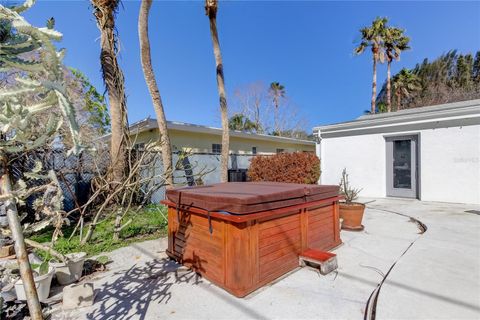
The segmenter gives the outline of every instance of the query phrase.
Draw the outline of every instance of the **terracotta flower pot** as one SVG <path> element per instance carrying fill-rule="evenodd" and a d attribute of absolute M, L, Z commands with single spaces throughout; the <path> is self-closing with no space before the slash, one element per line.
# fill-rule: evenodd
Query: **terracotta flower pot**
<path fill-rule="evenodd" d="M 353 230 L 359 230 L 363 229 L 362 222 L 365 206 L 364 204 L 360 203 L 354 203 L 346 204 L 348 203 L 340 203 L 340 216 L 343 220 L 342 229 Z"/>

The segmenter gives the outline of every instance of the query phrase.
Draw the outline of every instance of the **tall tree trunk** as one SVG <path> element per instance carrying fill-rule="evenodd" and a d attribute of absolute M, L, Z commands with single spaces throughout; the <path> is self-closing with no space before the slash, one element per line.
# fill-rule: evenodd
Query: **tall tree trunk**
<path fill-rule="evenodd" d="M 263 130 L 261 129 L 260 118 L 260 103 L 257 101 L 256 100 L 255 107 L 255 127 L 256 133 L 262 133 Z"/>
<path fill-rule="evenodd" d="M 391 112 L 392 111 L 391 100 L 391 59 L 388 59 L 387 66 L 387 112 Z"/>
<path fill-rule="evenodd" d="M 111 157 L 112 177 L 114 182 L 121 184 L 127 169 L 126 148 L 129 141 L 126 101 L 124 85 L 124 77 L 117 60 L 117 42 L 115 32 L 115 25 L 114 10 L 109 6 L 102 7 L 103 1 L 99 1 L 99 6 L 95 6 L 95 1 L 93 3 L 96 8 L 95 13 L 98 27 L 101 33 L 101 53 L 100 58 L 103 78 L 108 94 L 111 122 Z"/>
<path fill-rule="evenodd" d="M 224 77 L 222 59 L 218 36 L 216 24 L 216 0 L 215 3 L 215 8 L 208 10 L 209 6 L 208 2 L 212 0 L 207 0 L 206 8 L 207 10 L 207 14 L 209 18 L 211 35 L 215 59 L 216 65 L 216 73 L 217 87 L 219 95 L 220 106 L 222 127 L 222 147 L 220 167 L 221 167 L 221 182 L 228 182 L 228 168 L 229 146 L 229 132 L 228 121 L 227 102 L 225 90 Z"/>
<path fill-rule="evenodd" d="M 375 115 L 376 107 L 376 71 L 377 57 L 375 52 L 373 55 L 373 72 L 372 89 L 371 108 L 371 113 Z"/>
<path fill-rule="evenodd" d="M 4 202 L 9 225 L 14 243 L 16 256 L 20 271 L 21 279 L 23 283 L 29 311 L 31 318 L 35 320 L 39 320 L 43 319 L 41 306 L 38 297 L 31 267 L 29 261 L 22 228 L 19 218 L 16 203 L 14 199 L 9 199 Z M 0 150 L 0 195 L 7 195 L 11 194 L 11 183 L 9 175 L 6 155 Z"/>
<path fill-rule="evenodd" d="M 401 106 L 401 95 L 399 91 L 396 91 L 396 111 L 400 110 Z"/>
<path fill-rule="evenodd" d="M 152 0 L 142 0 L 139 16 L 138 29 L 140 42 L 141 58 L 142 67 L 146 83 L 150 93 L 155 111 L 160 134 L 160 139 L 162 151 L 162 156 L 164 171 L 166 174 L 166 178 L 167 188 L 173 186 L 173 180 L 171 144 L 169 137 L 167 126 L 167 122 L 160 93 L 156 81 L 152 66 L 151 59 L 150 44 L 148 32 L 148 22 L 149 12 L 152 4 Z"/>
<path fill-rule="evenodd" d="M 280 135 L 279 123 L 278 115 L 279 111 L 278 113 L 279 104 L 278 99 L 277 97 L 274 97 L 274 128 L 275 132 L 279 137 Z"/>

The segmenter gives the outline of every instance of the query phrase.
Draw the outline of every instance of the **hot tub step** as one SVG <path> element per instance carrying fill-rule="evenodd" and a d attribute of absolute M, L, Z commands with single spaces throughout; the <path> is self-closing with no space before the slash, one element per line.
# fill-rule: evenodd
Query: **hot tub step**
<path fill-rule="evenodd" d="M 318 250 L 314 249 L 308 249 L 304 251 L 299 255 L 299 260 L 300 266 L 305 267 L 303 266 L 309 265 L 317 267 L 320 271 L 321 274 L 325 275 L 337 269 L 337 261 L 336 254 L 328 252 Z"/>

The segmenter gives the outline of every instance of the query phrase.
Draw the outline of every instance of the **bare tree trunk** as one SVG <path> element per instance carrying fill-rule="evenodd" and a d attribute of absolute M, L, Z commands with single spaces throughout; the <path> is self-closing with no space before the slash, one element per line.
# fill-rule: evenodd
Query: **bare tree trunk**
<path fill-rule="evenodd" d="M 261 133 L 263 132 L 263 128 L 261 127 L 260 118 L 260 103 L 257 101 L 255 104 L 255 111 L 254 109 L 255 115 L 255 129 L 257 133 Z"/>
<path fill-rule="evenodd" d="M 392 111 L 391 100 L 391 59 L 388 59 L 387 66 L 387 106 L 387 112 L 391 112 Z"/>
<path fill-rule="evenodd" d="M 216 77 L 220 103 L 221 119 L 223 132 L 222 133 L 222 147 L 220 167 L 221 167 L 221 182 L 228 182 L 228 168 L 229 146 L 229 130 L 228 121 L 227 102 L 225 90 L 224 77 L 222 59 L 218 36 L 216 24 L 216 14 L 217 10 L 216 5 L 216 1 L 207 0 L 206 3 L 207 14 L 209 18 L 211 35 L 216 63 Z M 209 8 L 209 2 L 215 2 L 215 8 Z"/>
<path fill-rule="evenodd" d="M 121 232 L 120 226 L 121 228 L 122 213 L 121 209 L 118 209 L 116 213 L 113 236 L 113 241 L 118 241 L 120 236 L 120 230 Z"/>
<path fill-rule="evenodd" d="M 37 320 L 43 319 L 41 306 L 38 297 L 31 267 L 29 261 L 23 233 L 19 218 L 15 200 L 12 197 L 4 202 L 10 229 L 13 238 L 16 255 L 19 266 L 21 278 L 24 286 L 29 312 L 32 319 Z M 7 156 L 0 150 L 0 195 L 7 195 L 11 194 L 11 183 L 7 166 Z"/>
<path fill-rule="evenodd" d="M 375 52 L 373 55 L 373 72 L 372 89 L 371 108 L 371 113 L 374 114 L 375 114 L 376 110 L 376 81 L 377 83 L 376 76 L 376 70 L 377 58 Z"/>
<path fill-rule="evenodd" d="M 397 91 L 396 94 L 396 101 L 397 99 L 396 104 L 397 106 L 396 111 L 400 110 L 401 106 L 401 97 L 400 92 Z"/>
<path fill-rule="evenodd" d="M 140 42 L 141 58 L 142 67 L 146 83 L 150 93 L 157 119 L 160 135 L 160 139 L 162 151 L 162 159 L 165 173 L 167 173 L 166 178 L 167 188 L 172 186 L 173 184 L 172 158 L 171 147 L 167 126 L 167 122 L 160 93 L 156 81 L 152 66 L 151 59 L 150 44 L 148 32 L 148 20 L 150 8 L 151 8 L 152 0 L 142 0 L 139 15 L 138 29 Z"/>
<path fill-rule="evenodd" d="M 274 128 L 276 135 L 280 136 L 279 122 L 278 115 L 278 110 L 279 106 L 278 99 L 275 95 L 274 100 Z"/>
<path fill-rule="evenodd" d="M 124 85 L 124 77 L 117 60 L 117 42 L 115 32 L 115 23 L 114 10 L 111 5 L 105 4 L 104 1 L 93 0 L 92 2 L 95 7 L 95 15 L 98 27 L 101 33 L 101 53 L 100 58 L 103 78 L 108 94 L 111 122 L 111 156 L 112 176 L 113 180 L 116 184 L 120 184 L 124 177 L 127 169 L 126 148 L 129 140 L 128 125 L 126 101 Z"/>

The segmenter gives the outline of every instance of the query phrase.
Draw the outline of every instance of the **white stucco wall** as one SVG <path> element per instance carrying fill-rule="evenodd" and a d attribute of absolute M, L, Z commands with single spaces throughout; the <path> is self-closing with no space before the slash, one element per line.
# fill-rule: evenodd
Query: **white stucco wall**
<path fill-rule="evenodd" d="M 471 203 L 480 204 L 480 126 L 464 126 L 422 131 L 420 140 L 421 178 L 421 199 L 425 201 L 437 201 Z"/>
<path fill-rule="evenodd" d="M 367 135 L 343 137 L 331 138 L 321 140 L 321 171 L 321 184 L 339 184 L 343 168 L 347 169 L 351 185 L 356 188 L 362 188 L 361 196 L 370 197 L 381 197 L 385 196 L 386 183 L 385 182 L 385 141 L 382 135 Z"/>
<path fill-rule="evenodd" d="M 359 196 L 372 197 L 386 197 L 386 165 L 385 136 L 400 135 L 419 133 L 419 161 L 420 167 L 419 196 L 421 200 L 428 201 L 454 202 L 480 204 L 480 125 L 469 125 L 443 128 L 409 131 L 355 135 L 322 139 L 320 147 L 317 147 L 317 154 L 321 159 L 322 174 L 320 180 L 322 184 L 339 184 L 342 168 L 347 168 L 351 183 L 355 187 L 363 189 Z"/>

